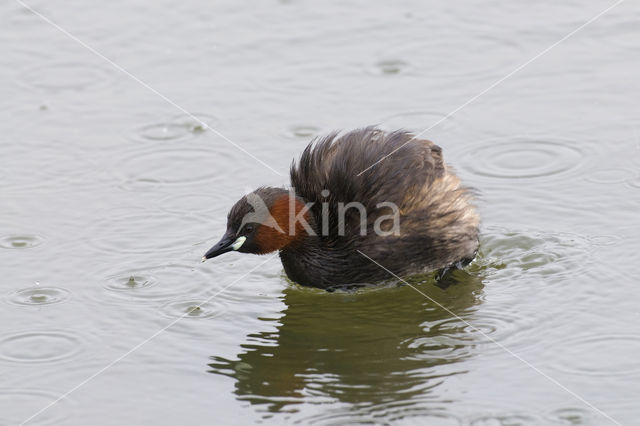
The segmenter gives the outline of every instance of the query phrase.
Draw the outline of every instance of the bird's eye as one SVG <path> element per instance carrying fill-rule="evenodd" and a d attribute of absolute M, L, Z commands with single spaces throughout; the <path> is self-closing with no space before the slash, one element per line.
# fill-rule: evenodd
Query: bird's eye
<path fill-rule="evenodd" d="M 254 228 L 253 227 L 252 225 L 248 225 L 244 227 L 245 232 L 248 233 L 252 232 Z"/>

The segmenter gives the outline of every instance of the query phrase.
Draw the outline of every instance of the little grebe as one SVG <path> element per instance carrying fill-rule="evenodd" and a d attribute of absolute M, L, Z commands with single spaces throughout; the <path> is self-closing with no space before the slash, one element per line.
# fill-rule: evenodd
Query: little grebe
<path fill-rule="evenodd" d="M 478 247 L 479 218 L 473 206 L 470 192 L 444 162 L 441 148 L 427 140 L 415 139 L 411 133 L 404 131 L 385 132 L 371 127 L 340 135 L 334 133 L 310 143 L 304 151 L 297 165 L 293 163 L 290 172 L 292 189 L 262 187 L 243 197 L 234 205 L 228 215 L 226 232 L 222 239 L 205 254 L 203 261 L 229 251 L 263 254 L 278 250 L 286 273 L 290 279 L 303 285 L 329 289 L 341 286 L 379 282 L 391 278 L 389 273 L 371 261 L 369 257 L 400 277 L 465 265 L 473 259 Z"/>

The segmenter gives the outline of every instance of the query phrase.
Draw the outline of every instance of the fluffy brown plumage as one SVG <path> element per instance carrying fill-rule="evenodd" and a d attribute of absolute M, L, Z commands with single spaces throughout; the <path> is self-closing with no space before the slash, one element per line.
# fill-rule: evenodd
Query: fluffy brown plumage
<path fill-rule="evenodd" d="M 242 235 L 247 239 L 237 251 L 261 253 L 278 249 L 287 275 L 300 284 L 323 288 L 377 282 L 389 279 L 390 274 L 359 253 L 362 252 L 399 276 L 405 276 L 437 270 L 471 261 L 477 252 L 479 218 L 473 206 L 470 192 L 444 162 L 441 148 L 427 140 L 413 139 L 413 135 L 404 131 L 386 132 L 373 128 L 364 128 L 341 135 L 334 133 L 308 144 L 299 161 L 291 166 L 291 185 L 296 193 L 290 204 L 290 193 L 283 188 L 260 188 L 253 193 L 265 201 L 267 208 L 284 233 L 289 234 L 289 208 L 300 214 L 306 203 L 314 203 L 304 216 L 315 236 L 300 228 L 286 237 L 274 237 L 273 231 L 266 232 L 261 223 L 243 223 L 242 217 L 254 210 L 246 196 L 237 202 L 229 214 L 226 243 Z M 388 235 L 376 233 L 374 227 L 377 220 L 393 211 L 390 207 L 381 207 L 379 203 L 392 203 L 399 208 L 399 232 L 391 234 L 393 220 L 381 221 L 378 226 Z M 360 214 L 357 209 L 347 209 L 343 227 L 339 223 L 340 204 L 360 203 L 367 211 L 366 234 L 361 236 Z M 220 242 L 207 253 L 206 258 L 220 254 Z"/>

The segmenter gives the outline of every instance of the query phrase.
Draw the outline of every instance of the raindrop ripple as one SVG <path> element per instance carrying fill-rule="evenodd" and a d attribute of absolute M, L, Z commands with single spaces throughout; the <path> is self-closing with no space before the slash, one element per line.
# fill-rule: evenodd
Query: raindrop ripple
<path fill-rule="evenodd" d="M 476 175 L 493 178 L 508 179 L 529 179 L 562 175 L 576 169 L 582 164 L 585 154 L 582 148 L 575 142 L 568 140 L 537 138 L 516 138 L 512 139 L 495 139 L 480 141 L 462 155 L 460 161 L 461 167 Z"/>
<path fill-rule="evenodd" d="M 71 293 L 67 290 L 56 287 L 45 287 L 35 286 L 16 291 L 8 295 L 8 302 L 15 305 L 37 306 L 54 304 L 64 302 L 70 297 Z"/>
<path fill-rule="evenodd" d="M 166 304 L 160 309 L 165 316 L 172 318 L 205 319 L 217 317 L 225 312 L 226 308 L 220 301 L 214 300 L 209 301 L 203 300 L 183 300 L 173 301 Z"/>
<path fill-rule="evenodd" d="M 45 239 L 37 235 L 9 235 L 0 237 L 0 247 L 7 249 L 23 249 L 32 248 L 37 246 L 43 243 L 44 240 Z"/>
<path fill-rule="evenodd" d="M 66 331 L 28 331 L 26 332 L 16 333 L 4 336 L 0 340 L 0 359 L 14 362 L 33 363 L 56 362 L 70 358 L 77 354 L 82 346 L 81 340 L 76 336 Z"/>

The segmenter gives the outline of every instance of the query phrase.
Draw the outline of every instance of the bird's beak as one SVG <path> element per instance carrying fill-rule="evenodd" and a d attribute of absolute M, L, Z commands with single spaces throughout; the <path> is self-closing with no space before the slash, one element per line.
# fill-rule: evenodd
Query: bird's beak
<path fill-rule="evenodd" d="M 238 250 L 246 240 L 246 237 L 242 236 L 236 238 L 232 233 L 226 233 L 219 242 L 206 252 L 202 259 L 203 262 L 209 259 L 220 255 L 227 252 L 232 251 Z"/>

